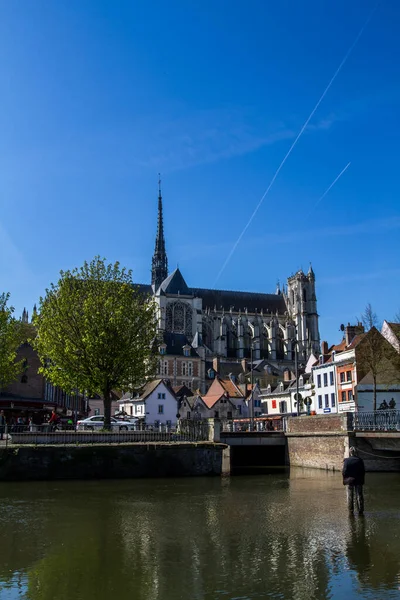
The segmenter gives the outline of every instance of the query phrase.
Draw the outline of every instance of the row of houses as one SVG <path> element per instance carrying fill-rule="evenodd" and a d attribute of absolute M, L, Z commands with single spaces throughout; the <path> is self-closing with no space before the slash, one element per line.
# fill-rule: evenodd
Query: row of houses
<path fill-rule="evenodd" d="M 135 394 L 115 394 L 112 406 L 112 413 L 122 412 L 150 423 L 175 423 L 178 417 L 187 419 L 208 418 L 234 419 L 289 414 L 304 413 L 321 414 L 400 407 L 400 324 L 385 321 L 380 332 L 373 327 L 366 333 L 360 323 L 343 327 L 343 338 L 339 344 L 328 346 L 327 342 L 322 342 L 319 356 L 310 355 L 306 364 L 299 364 L 297 375 L 285 364 L 273 363 L 267 359 L 247 360 L 232 360 L 218 356 L 208 363 L 203 388 L 192 379 L 189 387 L 189 378 L 197 373 L 192 362 L 192 349 L 183 346 L 184 365 L 178 365 L 187 378 L 178 384 L 175 377 L 160 374 Z M 46 381 L 38 371 L 40 364 L 37 354 L 29 343 L 24 343 L 18 351 L 18 360 L 24 360 L 24 369 L 19 379 L 0 393 L 0 407 L 10 413 L 22 412 L 40 415 L 54 408 L 60 412 L 79 415 L 103 414 L 102 398 L 86 398 L 79 394 L 68 394 Z"/>
<path fill-rule="evenodd" d="M 186 386 L 173 387 L 170 380 L 161 378 L 147 383 L 141 391 L 134 395 L 127 393 L 118 401 L 119 411 L 130 417 L 139 418 L 147 423 L 172 425 L 176 423 L 178 418 L 187 419 L 198 419 L 217 418 L 226 420 L 261 416 L 261 391 L 258 384 L 236 383 L 234 375 L 224 379 L 216 375 L 206 394 L 202 395 L 198 393 L 193 395 L 192 391 Z"/>
<path fill-rule="evenodd" d="M 327 342 L 321 343 L 321 354 L 317 357 L 311 356 L 297 380 L 293 373 L 285 372 L 281 381 L 274 387 L 270 385 L 261 389 L 262 414 L 281 414 L 297 412 L 297 393 L 301 411 L 306 410 L 314 414 L 324 414 L 360 411 L 369 411 L 384 408 L 400 408 L 400 324 L 384 321 L 380 333 L 374 326 L 366 333 L 362 324 L 349 325 L 343 328 L 344 334 L 342 341 L 336 345 L 328 346 Z"/>
<path fill-rule="evenodd" d="M 174 423 L 178 417 L 188 419 L 219 418 L 224 420 L 303 413 L 316 414 L 326 414 L 400 407 L 400 324 L 384 322 L 381 333 L 374 326 L 366 333 L 361 323 L 343 327 L 343 338 L 340 343 L 329 347 L 327 342 L 322 342 L 320 356 L 311 355 L 296 375 L 286 368 L 281 371 L 266 360 L 248 361 L 222 361 L 216 357 L 208 374 L 210 384 L 205 394 L 190 389 L 186 386 L 174 386 L 169 378 L 160 378 L 147 384 L 142 391 L 134 396 L 127 394 L 118 402 L 121 411 L 149 422 Z"/>

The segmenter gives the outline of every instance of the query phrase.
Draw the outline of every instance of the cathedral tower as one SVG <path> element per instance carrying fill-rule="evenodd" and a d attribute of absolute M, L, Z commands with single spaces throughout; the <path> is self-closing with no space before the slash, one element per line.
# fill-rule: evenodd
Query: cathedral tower
<path fill-rule="evenodd" d="M 161 189 L 161 180 L 159 176 L 158 214 L 157 231 L 155 245 L 155 249 L 152 260 L 152 283 L 153 291 L 156 292 L 161 284 L 168 276 L 168 264 L 165 246 L 163 223 L 163 213 Z"/>
<path fill-rule="evenodd" d="M 315 290 L 315 275 L 311 265 L 306 276 L 301 270 L 289 278 L 288 281 L 286 300 L 290 315 L 293 320 L 296 327 L 299 353 L 304 358 L 308 357 L 311 353 L 318 355 L 320 351 L 320 346 L 318 320 L 317 305 Z"/>

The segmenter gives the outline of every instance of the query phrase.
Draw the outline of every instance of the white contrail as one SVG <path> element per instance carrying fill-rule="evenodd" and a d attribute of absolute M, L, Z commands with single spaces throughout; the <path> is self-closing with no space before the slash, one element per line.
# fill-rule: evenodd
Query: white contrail
<path fill-rule="evenodd" d="M 214 283 L 214 287 L 228 264 L 237 247 L 254 218 L 273 185 L 279 173 L 283 167 L 309 123 L 338 75 L 355 47 L 377 8 L 380 2 L 378 2 L 359 31 L 354 41 L 348 50 L 325 89 L 305 122 L 273 176 L 271 181 L 245 226 L 243 230 L 234 244 L 218 274 Z"/>
<path fill-rule="evenodd" d="M 337 176 L 334 180 L 325 191 L 322 195 L 316 202 L 311 209 L 305 218 L 306 221 L 308 218 L 313 212 L 318 205 L 325 197 L 334 186 L 341 177 L 344 174 L 351 164 L 351 162 L 349 162 L 342 170 Z"/>

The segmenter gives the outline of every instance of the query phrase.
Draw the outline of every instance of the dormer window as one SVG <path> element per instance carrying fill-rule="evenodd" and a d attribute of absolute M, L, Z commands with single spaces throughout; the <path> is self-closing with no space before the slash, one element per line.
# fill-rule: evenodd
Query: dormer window
<path fill-rule="evenodd" d="M 183 346 L 183 354 L 185 357 L 189 357 L 190 355 L 190 347 L 185 346 L 184 348 Z"/>
<path fill-rule="evenodd" d="M 160 346 L 159 351 L 161 355 L 165 355 L 166 353 L 166 347 L 167 346 L 164 345 Z"/>

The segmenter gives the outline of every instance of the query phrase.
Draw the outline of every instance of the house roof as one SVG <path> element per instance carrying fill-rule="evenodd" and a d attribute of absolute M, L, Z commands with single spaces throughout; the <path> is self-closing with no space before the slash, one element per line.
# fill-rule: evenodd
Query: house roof
<path fill-rule="evenodd" d="M 126 392 L 118 403 L 122 403 L 125 401 L 136 402 L 140 402 L 146 399 L 159 385 L 163 383 L 175 398 L 175 394 L 173 389 L 170 385 L 168 380 L 162 379 L 157 379 L 148 382 L 141 390 L 138 397 L 132 397 L 131 392 Z"/>
<path fill-rule="evenodd" d="M 345 350 L 346 346 L 346 341 L 344 337 L 341 342 L 339 344 L 333 345 L 329 348 L 329 353 L 330 355 L 333 351 L 338 352 Z"/>
<path fill-rule="evenodd" d="M 189 346 L 190 357 L 199 357 L 195 350 L 190 344 L 185 334 L 173 333 L 164 331 L 162 336 L 164 342 L 166 346 L 166 355 L 184 356 L 184 352 L 183 350 L 184 346 Z"/>
<path fill-rule="evenodd" d="M 346 346 L 346 350 L 349 350 L 354 348 L 358 346 L 358 345 L 365 337 L 369 333 L 362 333 L 356 335 L 348 346 Z"/>
<path fill-rule="evenodd" d="M 204 403 L 207 407 L 211 409 L 216 403 L 224 397 L 225 397 L 228 402 L 233 405 L 229 398 L 225 395 L 227 394 L 221 393 L 223 394 L 207 395 L 202 397 L 202 399 Z"/>
<path fill-rule="evenodd" d="M 243 394 L 239 388 L 229 379 L 222 379 L 218 378 L 218 380 L 221 385 L 225 391 L 229 396 L 230 397 L 243 397 Z"/>
<path fill-rule="evenodd" d="M 192 395 L 192 391 L 185 385 L 180 386 L 171 387 L 176 397 L 180 399 L 184 397 L 184 396 L 189 397 Z"/>

